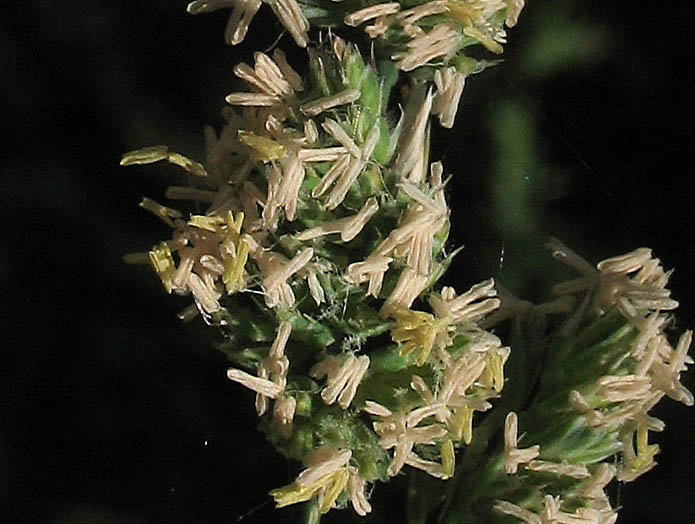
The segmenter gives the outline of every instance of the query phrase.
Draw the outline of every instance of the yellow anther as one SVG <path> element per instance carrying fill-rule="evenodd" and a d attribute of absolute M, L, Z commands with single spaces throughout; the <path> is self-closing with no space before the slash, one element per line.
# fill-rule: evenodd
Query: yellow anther
<path fill-rule="evenodd" d="M 243 285 L 243 270 L 248 259 L 249 251 L 248 246 L 245 241 L 240 238 L 244 217 L 244 212 L 239 212 L 235 215 L 229 210 L 223 220 L 224 226 L 222 233 L 226 241 L 231 241 L 234 248 L 233 253 L 225 257 L 223 261 L 224 267 L 224 272 L 222 275 L 222 281 L 228 294 L 232 294 L 241 289 Z"/>
<path fill-rule="evenodd" d="M 464 27 L 463 32 L 465 35 L 475 39 L 487 49 L 491 52 L 496 54 L 500 54 L 504 51 L 502 45 L 495 41 L 491 36 L 487 34 L 483 31 L 475 27 L 471 26 L 466 26 L 468 27 Z"/>
<path fill-rule="evenodd" d="M 456 409 L 452 425 L 452 435 L 455 441 L 463 441 L 466 445 L 470 444 L 472 440 L 473 428 L 472 423 L 474 410 L 468 406 L 464 406 Z"/>
<path fill-rule="evenodd" d="M 202 177 L 206 177 L 207 173 L 203 165 L 180 154 L 173 152 L 169 152 L 167 146 L 160 145 L 143 148 L 125 153 L 121 158 L 120 165 L 125 166 L 136 164 L 150 164 L 165 160 L 184 169 L 195 176 Z"/>
<path fill-rule="evenodd" d="M 325 489 L 320 504 L 320 512 L 324 513 L 328 512 L 344 489 L 347 484 L 349 474 L 346 468 L 342 468 L 334 472 L 328 474 L 307 485 L 303 486 L 295 482 L 277 489 L 271 491 L 270 494 L 275 500 L 277 509 L 283 507 L 293 504 L 310 500 L 314 495 L 318 494 L 321 490 Z"/>
<path fill-rule="evenodd" d="M 172 282 L 176 269 L 171 252 L 167 244 L 163 242 L 153 248 L 149 253 L 149 259 L 152 266 L 160 278 L 167 292 L 171 293 L 173 287 Z"/>
<path fill-rule="evenodd" d="M 187 225 L 190 225 L 194 227 L 212 232 L 219 232 L 219 226 L 225 222 L 221 217 L 210 217 L 202 215 L 192 215 Z"/>
<path fill-rule="evenodd" d="M 448 326 L 448 319 L 437 319 L 429 313 L 401 308 L 392 310 L 391 315 L 396 321 L 396 325 L 391 334 L 393 341 L 402 344 L 400 354 L 404 356 L 419 348 L 419 352 L 416 361 L 418 366 L 424 365 L 434 346 L 438 335 L 446 330 Z"/>
<path fill-rule="evenodd" d="M 235 257 L 226 257 L 224 261 L 225 270 L 222 276 L 222 280 L 225 285 L 225 288 L 228 294 L 232 294 L 239 290 L 243 285 L 243 271 L 249 255 L 248 245 L 241 239 L 237 245 L 237 251 Z"/>
<path fill-rule="evenodd" d="M 242 226 L 244 219 L 244 213 L 240 211 L 237 214 L 235 218 L 232 211 L 228 211 L 226 217 L 226 224 L 229 231 L 234 231 L 237 236 L 240 235 Z"/>
<path fill-rule="evenodd" d="M 257 135 L 250 132 L 239 130 L 238 135 L 239 141 L 245 144 L 255 152 L 257 157 L 261 162 L 266 163 L 276 160 L 282 159 L 287 153 L 287 148 L 280 143 L 270 138 Z"/>
<path fill-rule="evenodd" d="M 630 466 L 630 468 L 635 474 L 647 469 L 651 464 L 652 466 L 654 456 L 659 452 L 659 446 L 655 444 L 651 445 L 648 444 L 648 429 L 645 425 L 640 425 L 637 430 L 636 441 L 636 457 Z"/>
<path fill-rule="evenodd" d="M 501 392 L 504 386 L 504 363 L 502 358 L 498 353 L 493 353 L 491 357 L 490 361 L 488 365 L 491 369 L 493 382 L 493 387 L 496 392 Z"/>
<path fill-rule="evenodd" d="M 442 463 L 443 479 L 447 479 L 452 477 L 454 473 L 455 465 L 455 455 L 453 443 L 451 439 L 447 439 L 442 443 L 441 450 L 441 457 Z"/>
<path fill-rule="evenodd" d="M 181 218 L 181 213 L 177 210 L 164 206 L 149 198 L 144 197 L 139 206 L 152 213 L 163 221 L 172 228 L 175 226 L 172 219 L 176 219 Z"/>
<path fill-rule="evenodd" d="M 481 375 L 479 380 L 484 386 L 488 388 L 492 387 L 497 393 L 501 392 L 504 386 L 504 358 L 496 352 L 492 351 L 488 353 L 486 366 Z"/>
<path fill-rule="evenodd" d="M 180 167 L 192 174 L 199 177 L 206 177 L 207 173 L 203 165 L 178 153 L 172 152 L 167 155 L 166 159 L 171 163 Z"/>
<path fill-rule="evenodd" d="M 123 155 L 120 162 L 121 167 L 135 164 L 148 164 L 157 162 L 162 160 L 167 159 L 168 150 L 167 146 L 159 145 L 161 146 L 155 146 L 147 147 L 128 152 Z"/>
<path fill-rule="evenodd" d="M 331 509 L 339 495 L 343 492 L 348 482 L 349 474 L 346 468 L 343 468 L 332 474 L 332 483 L 328 485 L 323 495 L 319 508 L 320 513 L 325 514 Z"/>

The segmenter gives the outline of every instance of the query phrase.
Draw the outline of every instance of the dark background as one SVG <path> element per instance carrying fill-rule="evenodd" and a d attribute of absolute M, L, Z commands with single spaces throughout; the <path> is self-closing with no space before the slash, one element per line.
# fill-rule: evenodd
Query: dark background
<path fill-rule="evenodd" d="M 182 327 L 175 315 L 189 301 L 165 295 L 151 272 L 121 263 L 123 253 L 146 250 L 169 232 L 136 205 L 143 194 L 159 200 L 168 183 L 178 181 L 166 167 L 120 169 L 120 153 L 146 145 L 163 144 L 194 158 L 203 158 L 202 125 L 220 126 L 223 97 L 233 85 L 232 65 L 273 43 L 281 29 L 265 7 L 250 27 L 255 39 L 233 49 L 223 45 L 226 12 L 192 18 L 185 13 L 186 1 L 162 0 L 128 3 L 94 0 L 87 2 L 16 2 L 0 18 L 0 105 L 3 133 L 0 187 L 5 209 L 0 257 L 4 349 L 0 375 L 0 522 L 64 523 L 265 522 L 293 517 L 292 511 L 274 513 L 266 491 L 290 481 L 294 473 L 255 430 L 252 395 L 225 379 L 226 360 L 211 348 L 217 334 L 198 321 Z M 646 244 L 669 267 L 677 268 L 670 285 L 679 302 L 678 328 L 695 327 L 692 263 L 692 40 L 686 1 L 666 8 L 645 1 L 621 10 L 616 3 L 582 0 L 538 0 L 527 5 L 505 51 L 506 62 L 467 82 L 455 131 L 433 130 L 433 156 L 454 174 L 448 196 L 455 213 L 451 245 L 466 244 L 446 281 L 462 288 L 492 274 L 525 297 L 544 298 L 552 269 L 541 243 L 549 234 L 559 236 L 593 262 Z M 622 523 L 685 523 L 695 511 L 691 490 L 695 412 L 667 400 L 655 411 L 667 422 L 667 432 L 654 438 L 662 447 L 657 469 L 618 492 Z M 374 514 L 362 522 L 400 522 L 399 482 L 374 490 Z M 335 523 L 348 517 L 348 511 L 332 515 Z M 280 45 L 292 48 L 286 35 Z M 693 389 L 693 374 L 684 380 Z"/>

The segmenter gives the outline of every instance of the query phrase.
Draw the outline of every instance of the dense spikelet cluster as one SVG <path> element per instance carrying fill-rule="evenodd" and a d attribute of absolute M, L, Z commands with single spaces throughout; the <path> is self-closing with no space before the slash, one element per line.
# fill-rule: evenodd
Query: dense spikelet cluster
<path fill-rule="evenodd" d="M 226 39 L 232 45 L 242 41 L 256 12 L 266 3 L 305 55 L 307 66 L 294 68 L 283 51 L 255 52 L 252 63 L 241 62 L 232 69 L 245 86 L 227 95 L 222 132 L 205 128 L 207 157 L 200 163 L 159 145 L 125 153 L 121 165 L 168 162 L 188 173 L 188 184 L 168 188 L 167 199 L 197 203 L 193 214 L 144 198 L 140 205 L 172 229 L 170 237 L 147 252 L 127 255 L 126 261 L 150 263 L 168 293 L 191 296 L 194 302 L 179 315 L 186 321 L 198 315 L 225 334 L 220 346 L 232 363 L 226 377 L 253 392 L 261 429 L 282 454 L 304 465 L 293 482 L 270 492 L 279 508 L 306 501 L 315 516 L 349 505 L 362 517 L 371 511 L 370 486 L 412 469 L 426 473 L 418 483 L 448 482 L 447 498 L 417 499 L 422 517 L 437 510 L 439 522 L 491 522 L 514 519 L 531 524 L 564 523 L 612 524 L 618 517 L 604 489 L 614 479 L 630 482 L 654 467 L 658 446 L 650 443 L 650 432 L 663 431 L 665 424 L 648 413 L 665 396 L 692 406 L 694 397 L 680 382 L 692 336 L 686 331 L 673 347 L 667 337 L 676 303 L 666 286 L 670 275 L 645 247 L 593 266 L 554 238 L 548 244 L 554 256 L 578 272 L 580 277 L 554 286 L 557 299 L 538 305 L 516 298 L 489 279 L 460 292 L 438 283 L 457 251 L 446 252 L 450 221 L 443 164 L 429 159 L 430 125 L 435 117 L 444 128 L 452 128 L 467 76 L 484 69 L 488 62 L 466 56 L 467 47 L 480 44 L 492 53 L 501 53 L 507 27 L 515 26 L 524 0 L 441 0 L 380 3 L 368 0 L 213 0 L 192 2 L 187 9 L 193 14 L 231 7 Z M 332 33 L 346 27 L 361 28 L 373 60 L 366 62 L 359 48 Z M 515 344 L 511 349 L 488 329 L 512 318 Z M 333 28 L 311 45 L 311 24 Z M 408 496 L 422 497 L 416 488 Z"/>
<path fill-rule="evenodd" d="M 288 456 L 303 461 L 307 467 L 293 484 L 272 492 L 279 506 L 315 499 L 322 513 L 349 500 L 361 516 L 371 509 L 365 494 L 366 484 L 396 475 L 407 465 L 444 479 L 454 476 L 455 449 L 472 441 L 474 413 L 488 410 L 504 385 L 503 368 L 510 352 L 498 338 L 478 327 L 478 322 L 500 305 L 491 279 L 458 296 L 452 287 L 432 291 L 451 258 L 443 251 L 450 223 L 441 162 L 427 166 L 427 143 L 434 96 L 427 84 L 415 83 L 401 115 L 390 113 L 388 74 L 365 64 L 357 48 L 334 36 L 318 48 L 308 48 L 309 73 L 302 76 L 291 67 L 282 51 L 255 54 L 253 66 L 242 62 L 233 71 L 249 88 L 227 95 L 226 124 L 219 137 L 207 130 L 208 157 L 202 165 L 189 160 L 174 162 L 198 176 L 191 187 L 169 188 L 167 196 L 208 204 L 207 212 L 184 219 L 182 212 L 146 200 L 144 206 L 173 228 L 172 238 L 155 246 L 147 255 L 167 291 L 192 295 L 195 305 L 181 314 L 184 319 L 201 312 L 208 322 L 222 326 L 229 334 L 223 346 L 237 366 L 228 370 L 228 378 L 256 393 L 256 409 L 271 440 Z M 173 158 L 165 147 L 153 147 L 126 153 L 121 164 L 144 164 Z M 410 309 L 422 297 L 428 297 L 432 312 Z M 333 425 L 341 425 L 348 438 L 325 433 Z M 392 342 L 375 339 L 390 331 Z"/>
<path fill-rule="evenodd" d="M 408 72 L 421 70 L 429 80 L 433 80 L 437 87 L 433 114 L 438 115 L 442 126 L 451 129 L 467 76 L 481 71 L 495 62 L 472 58 L 468 50 L 473 46 L 482 46 L 490 53 L 501 54 L 507 37 L 505 28 L 515 27 L 526 0 L 442 0 L 395 2 L 382 2 L 368 0 L 265 0 L 279 21 L 298 46 L 307 47 L 309 40 L 308 30 L 313 25 L 338 31 L 345 27 L 361 28 L 376 47 L 377 54 L 394 62 L 401 71 Z M 261 0 L 197 0 L 188 4 L 188 12 L 192 14 L 206 13 L 224 8 L 233 9 L 225 33 L 226 42 L 234 46 L 243 40 L 253 17 L 261 7 Z M 257 102 L 264 100 L 270 104 L 270 98 L 258 96 Z"/>
<path fill-rule="evenodd" d="M 524 475 L 523 499 L 514 500 L 521 495 L 521 484 L 515 478 L 509 484 L 519 486 L 518 491 L 508 490 L 505 499 L 494 502 L 495 510 L 531 524 L 546 522 L 579 522 L 606 524 L 616 522 L 617 516 L 604 489 L 615 478 L 625 483 L 634 480 L 654 467 L 658 446 L 649 442 L 649 433 L 663 431 L 665 423 L 650 415 L 650 411 L 665 395 L 690 406 L 694 396 L 680 383 L 680 374 L 692 360 L 687 354 L 692 336 L 690 330 L 681 335 L 675 348 L 671 346 L 665 331 L 672 319 L 668 312 L 678 307 L 666 286 L 669 275 L 646 247 L 599 262 L 595 268 L 557 240 L 552 238 L 548 244 L 554 256 L 580 273 L 580 277 L 553 287 L 556 294 L 578 294 L 577 306 L 567 318 L 549 356 L 534 406 L 527 410 L 525 442 L 533 445 L 523 449 L 517 448 L 518 416 L 512 411 L 507 417 L 505 428 L 504 469 L 508 475 Z"/>

